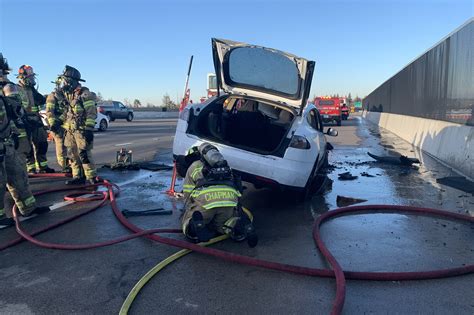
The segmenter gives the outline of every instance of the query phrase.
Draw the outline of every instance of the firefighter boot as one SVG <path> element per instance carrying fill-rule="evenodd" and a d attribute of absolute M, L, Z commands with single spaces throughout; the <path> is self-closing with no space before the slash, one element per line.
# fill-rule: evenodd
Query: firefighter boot
<path fill-rule="evenodd" d="M 200 211 L 197 211 L 193 212 L 191 220 L 189 221 L 187 234 L 189 234 L 192 238 L 196 237 L 198 242 L 208 242 L 213 236 L 213 234 L 204 223 L 204 219 L 202 214 Z"/>
<path fill-rule="evenodd" d="M 2 214 L 4 215 L 0 215 L 0 226 L 13 226 L 15 223 L 13 218 L 9 218 L 5 216 L 7 215 Z"/>
<path fill-rule="evenodd" d="M 255 229 L 252 223 L 248 217 L 246 216 L 241 216 L 243 217 L 239 218 L 236 224 L 233 228 L 233 233 L 234 237 L 233 238 L 238 241 L 240 240 L 247 239 L 247 244 L 248 242 L 249 247 L 253 248 L 254 247 L 258 244 L 258 237 L 256 233 Z"/>
<path fill-rule="evenodd" d="M 65 184 L 68 185 L 81 185 L 85 184 L 85 179 L 82 177 L 75 177 L 71 179 L 66 181 Z"/>
<path fill-rule="evenodd" d="M 22 215 L 25 217 L 27 217 L 36 214 L 38 215 L 46 213 L 50 211 L 51 209 L 47 206 L 37 206 L 32 212 L 27 215 Z"/>
<path fill-rule="evenodd" d="M 47 166 L 44 168 L 40 169 L 39 173 L 55 173 L 55 170 Z"/>

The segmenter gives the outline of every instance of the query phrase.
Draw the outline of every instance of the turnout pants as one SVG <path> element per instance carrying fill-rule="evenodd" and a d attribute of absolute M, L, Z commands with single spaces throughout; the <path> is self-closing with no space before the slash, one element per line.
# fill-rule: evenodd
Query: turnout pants
<path fill-rule="evenodd" d="M 64 143 L 64 139 L 65 137 L 64 132 L 60 133 L 57 133 L 51 132 L 52 135 L 54 140 L 56 152 L 56 156 L 57 162 L 62 169 L 66 168 L 68 166 L 67 163 L 67 152 L 66 147 Z"/>
<path fill-rule="evenodd" d="M 19 145 L 17 151 L 18 152 L 17 156 L 24 168 L 27 169 L 27 158 L 31 152 L 32 148 L 30 140 L 25 133 L 24 135 L 22 134 L 21 133 L 18 139 L 19 141 Z"/>
<path fill-rule="evenodd" d="M 46 130 L 42 127 L 32 128 L 31 137 L 31 148 L 32 148 L 27 156 L 27 169 L 29 173 L 35 170 L 40 171 L 48 167 L 47 159 L 46 156 L 48 149 L 47 135 Z"/>
<path fill-rule="evenodd" d="M 235 207 L 218 207 L 210 209 L 202 209 L 191 207 L 190 209 L 186 210 L 182 218 L 182 223 L 183 233 L 186 233 L 188 225 L 192 216 L 193 212 L 198 211 L 202 213 L 204 219 L 204 223 L 212 230 L 220 234 L 229 234 L 230 230 L 227 226 L 229 222 L 235 221 L 230 219 L 234 218 L 235 211 Z M 187 235 L 188 237 L 192 238 L 191 236 Z"/>
<path fill-rule="evenodd" d="M 86 179 L 93 179 L 96 175 L 96 169 L 93 161 L 91 152 L 93 148 L 93 135 L 91 139 L 86 139 L 84 130 L 67 130 L 65 137 L 65 145 L 67 149 L 68 155 L 71 162 L 72 175 L 74 178 L 81 177 L 83 173 Z"/>
<path fill-rule="evenodd" d="M 34 196 L 33 196 L 29 187 L 28 176 L 26 170 L 12 144 L 8 143 L 0 143 L 0 149 L 3 154 L 0 157 L 0 215 L 5 212 L 4 206 L 5 200 L 4 200 L 6 188 L 8 189 L 18 209 L 22 215 L 28 216 L 36 207 L 36 202 Z"/>

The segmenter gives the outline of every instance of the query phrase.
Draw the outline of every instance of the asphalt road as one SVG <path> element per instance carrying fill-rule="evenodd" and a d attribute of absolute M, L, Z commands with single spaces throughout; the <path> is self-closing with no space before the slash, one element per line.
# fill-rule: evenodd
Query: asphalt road
<path fill-rule="evenodd" d="M 94 136 L 94 144 L 93 155 L 94 161 L 98 166 L 115 161 L 116 152 L 122 148 L 133 151 L 133 161 L 147 161 L 154 160 L 157 155 L 170 153 L 177 119 L 136 119 L 130 123 L 125 120 L 118 120 L 111 122 L 108 129 L 104 132 L 95 131 Z M 56 163 L 54 143 L 50 143 L 48 151 L 48 160 L 51 167 L 56 168 L 60 167 Z"/>
<path fill-rule="evenodd" d="M 435 178 L 453 175 L 452 171 L 397 137 L 357 117 L 352 117 L 339 128 L 339 137 L 329 138 L 335 147 L 328 158 L 332 167 L 326 189 L 305 202 L 298 202 L 284 194 L 264 189 L 256 190 L 249 184 L 241 202 L 255 214 L 255 223 L 260 239 L 259 245 L 252 250 L 244 244 L 227 241 L 214 246 L 224 250 L 267 260 L 310 267 L 327 268 L 326 263 L 316 249 L 311 236 L 313 221 L 322 213 L 337 208 L 337 195 L 367 199 L 366 204 L 400 204 L 439 208 L 454 212 L 474 215 L 474 197 L 455 189 L 437 184 Z M 94 250 L 76 251 L 47 250 L 25 242 L 0 253 L 0 314 L 117 314 L 125 298 L 136 282 L 151 268 L 178 249 L 140 239 Z M 207 314 L 211 313 L 240 314 L 329 314 L 334 293 L 334 280 L 299 276 L 243 266 L 196 254 L 191 254 L 168 266 L 146 285 L 132 306 L 131 314 Z M 472 225 L 438 219 L 394 214 L 365 214 L 331 220 L 322 227 L 322 235 L 328 247 L 345 270 L 364 271 L 418 271 L 462 266 L 474 262 L 474 230 Z M 474 274 L 466 276 L 435 280 L 391 282 L 348 281 L 344 314 L 374 313 L 379 314 L 474 314 Z M 101 168 L 100 174 L 122 187 L 118 202 L 120 208 L 134 210 L 161 207 L 174 210 L 171 216 L 143 217 L 130 218 L 133 223 L 143 228 L 178 227 L 183 201 L 163 194 L 169 184 L 171 172 L 126 171 L 121 173 Z M 161 159 L 170 159 L 171 141 L 174 121 L 145 121 L 114 122 L 109 131 L 97 137 L 97 159 L 106 162 L 120 144 L 127 143 L 141 158 L 152 157 L 157 149 Z M 108 206 L 38 237 L 44 241 L 79 244 L 105 240 L 129 233 L 116 220 Z M 90 205 L 75 203 L 23 223 L 24 227 L 31 231 L 83 210 Z M 380 155 L 399 153 L 420 158 L 423 163 L 418 169 L 381 165 L 367 156 L 367 151 Z M 31 180 L 34 191 L 61 186 L 62 180 Z M 0 230 L 0 245 L 16 236 L 12 228 Z M 61 201 L 62 195 L 58 194 L 39 198 L 40 203 L 50 204 Z M 347 171 L 359 177 L 354 181 L 338 181 L 338 174 Z M 163 139 L 153 140 L 158 133 Z M 362 176 L 364 172 L 374 177 Z"/>

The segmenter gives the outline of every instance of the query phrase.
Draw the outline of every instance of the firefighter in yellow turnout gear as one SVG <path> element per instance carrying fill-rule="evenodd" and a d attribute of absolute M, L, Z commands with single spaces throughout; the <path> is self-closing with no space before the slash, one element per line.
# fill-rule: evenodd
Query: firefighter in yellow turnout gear
<path fill-rule="evenodd" d="M 29 152 L 19 152 L 25 154 L 27 170 L 30 173 L 54 173 L 53 169 L 49 168 L 46 155 L 48 150 L 47 134 L 39 112 L 43 104 L 45 104 L 45 97 L 38 92 L 35 87 L 36 83 L 35 78 L 35 74 L 32 67 L 28 65 L 22 65 L 19 69 L 18 77 L 19 81 L 21 102 L 25 113 L 26 122 L 29 134 L 30 149 Z"/>
<path fill-rule="evenodd" d="M 47 97 L 46 102 L 46 114 L 51 133 L 53 137 L 55 145 L 56 154 L 57 162 L 65 173 L 69 173 L 71 170 L 68 164 L 67 154 L 67 150 L 64 144 L 65 132 L 64 128 L 62 127 L 64 123 L 61 119 L 67 107 L 67 103 L 63 92 L 61 89 L 61 79 L 59 76 L 55 83 L 56 87 L 54 91 Z"/>
<path fill-rule="evenodd" d="M 92 157 L 92 153 L 94 136 L 93 132 L 97 115 L 95 96 L 88 88 L 81 86 L 80 81 L 85 82 L 81 77 L 80 72 L 76 69 L 66 65 L 61 78 L 63 84 L 61 90 L 65 97 L 66 107 L 59 120 L 64 122 L 62 126 L 65 131 L 65 138 L 64 143 L 66 147 L 71 164 L 73 178 L 65 183 L 71 185 L 82 184 L 86 181 L 89 183 L 96 183 L 96 169 Z"/>
<path fill-rule="evenodd" d="M 10 70 L 7 63 L 2 54 L 0 54 L 0 225 L 13 225 L 13 219 L 6 216 L 4 205 L 4 198 L 7 187 L 12 196 L 20 212 L 24 216 L 28 216 L 34 213 L 40 214 L 50 211 L 49 207 L 36 207 L 36 201 L 30 190 L 25 164 L 20 159 L 16 150 L 19 144 L 19 132 L 15 125 L 15 121 L 19 118 L 15 111 L 20 105 L 18 95 L 18 87 L 7 80 L 7 76 Z"/>
<path fill-rule="evenodd" d="M 186 158 L 190 165 L 186 172 L 183 188 L 185 199 L 185 212 L 182 218 L 183 233 L 192 240 L 198 242 L 206 242 L 216 234 L 227 234 L 237 241 L 247 239 L 249 246 L 253 247 L 257 245 L 258 239 L 252 223 L 247 215 L 241 208 L 239 200 L 241 196 L 241 187 L 240 182 L 233 174 L 226 161 L 217 149 L 217 148 L 205 142 L 198 148 L 191 148 Z"/>

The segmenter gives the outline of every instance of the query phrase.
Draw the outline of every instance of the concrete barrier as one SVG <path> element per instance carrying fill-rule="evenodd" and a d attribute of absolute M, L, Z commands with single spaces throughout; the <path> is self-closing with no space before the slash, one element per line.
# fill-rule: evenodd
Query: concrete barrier
<path fill-rule="evenodd" d="M 137 119 L 148 119 L 167 118 L 178 118 L 179 114 L 180 113 L 175 111 L 173 112 L 150 111 L 134 111 L 134 117 Z"/>
<path fill-rule="evenodd" d="M 383 128 L 388 130 L 451 167 L 463 175 L 473 179 L 474 177 L 474 127 L 449 122 L 395 114 L 364 111 L 362 115 L 365 118 Z"/>

